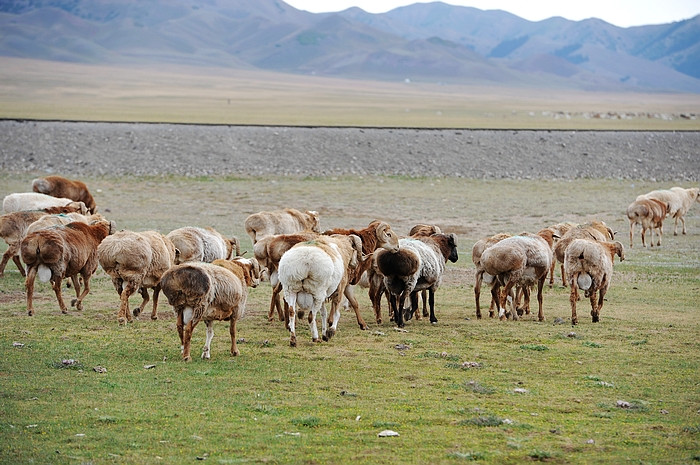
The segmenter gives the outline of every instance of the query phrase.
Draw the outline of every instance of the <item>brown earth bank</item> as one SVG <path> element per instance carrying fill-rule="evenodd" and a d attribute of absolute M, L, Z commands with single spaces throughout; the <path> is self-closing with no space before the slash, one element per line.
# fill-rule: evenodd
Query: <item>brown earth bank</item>
<path fill-rule="evenodd" d="M 563 179 L 586 178 L 641 179 L 656 181 L 700 181 L 700 131 L 592 131 L 365 128 L 199 125 L 28 121 L 2 120 L 0 124 L 0 170 L 9 173 L 37 172 L 70 175 L 104 175 L 265 176 L 269 175 L 304 176 L 382 175 L 481 178 Z"/>

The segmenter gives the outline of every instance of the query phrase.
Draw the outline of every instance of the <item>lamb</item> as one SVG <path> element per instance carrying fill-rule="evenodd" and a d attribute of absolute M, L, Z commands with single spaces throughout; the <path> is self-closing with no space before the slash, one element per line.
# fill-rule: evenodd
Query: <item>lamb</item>
<path fill-rule="evenodd" d="M 33 305 L 33 293 L 35 279 L 38 273 L 41 282 L 51 281 L 53 289 L 56 295 L 62 313 L 67 313 L 67 309 L 61 294 L 61 283 L 65 277 L 71 278 L 77 297 L 72 303 L 78 310 L 82 310 L 82 302 L 89 292 L 90 288 L 90 278 L 97 268 L 98 264 L 97 255 L 97 247 L 102 240 L 114 231 L 115 227 L 114 223 L 106 220 L 102 220 L 90 225 L 78 222 L 70 223 L 66 226 L 36 231 L 26 236 L 21 243 L 21 258 L 27 265 L 27 276 L 25 281 L 27 293 L 27 309 L 30 316 L 34 314 Z M 83 278 L 84 288 L 81 294 L 78 274 Z"/>
<path fill-rule="evenodd" d="M 389 294 L 395 322 L 399 328 L 404 327 L 404 319 L 409 320 L 418 308 L 418 297 L 416 292 L 425 289 L 429 290 L 430 320 L 434 325 L 438 321 L 435 315 L 434 306 L 434 294 L 441 283 L 446 261 L 456 262 L 458 258 L 456 235 L 452 234 L 445 234 L 439 233 L 427 237 L 405 238 L 399 240 L 399 252 L 393 253 L 381 249 L 374 253 L 376 268 L 383 276 L 383 284 Z M 404 302 L 408 296 L 411 301 L 411 309 L 404 310 Z"/>
<path fill-rule="evenodd" d="M 3 276 L 6 265 L 11 258 L 23 277 L 27 275 L 20 260 L 19 253 L 20 243 L 26 234 L 29 226 L 40 218 L 49 214 L 70 213 L 80 209 L 80 206 L 76 204 L 71 204 L 63 207 L 50 207 L 43 210 L 23 211 L 8 213 L 0 216 L 0 236 L 4 239 L 8 246 L 0 262 L 0 277 Z"/>
<path fill-rule="evenodd" d="M 177 320 L 176 325 L 181 344 L 183 361 L 191 361 L 191 339 L 193 330 L 200 321 L 204 321 L 206 325 L 206 341 L 201 355 L 202 359 L 210 359 L 210 347 L 213 336 L 213 321 L 230 321 L 231 355 L 236 356 L 240 355 L 236 339 L 237 321 L 244 316 L 247 297 L 247 280 L 242 280 L 228 268 L 233 262 L 226 267 L 211 263 L 197 262 L 187 262 L 170 268 L 161 278 L 161 288 L 174 310 Z M 249 274 L 253 272 L 252 261 L 249 265 L 241 264 L 242 273 Z"/>
<path fill-rule="evenodd" d="M 653 198 L 639 198 L 628 206 L 626 213 L 630 224 L 629 230 L 630 246 L 632 249 L 633 245 L 634 228 L 635 224 L 640 224 L 641 228 L 641 234 L 642 246 L 646 247 L 645 235 L 647 230 L 650 230 L 650 246 L 654 247 L 653 234 L 655 229 L 657 232 L 657 246 L 661 246 L 662 231 L 663 221 L 667 214 L 667 203 Z"/>
<path fill-rule="evenodd" d="M 278 270 L 279 262 L 284 253 L 298 243 L 312 240 L 318 237 L 318 233 L 308 231 L 292 234 L 285 234 L 266 236 L 254 244 L 254 255 L 261 267 L 266 269 L 268 274 L 272 289 L 272 293 L 268 315 L 268 321 L 272 321 L 276 309 L 280 321 L 288 321 L 287 311 L 288 309 L 285 302 L 283 311 L 280 295 L 282 288 L 278 276 Z"/>
<path fill-rule="evenodd" d="M 13 193 L 6 196 L 3 201 L 3 209 L 5 213 L 20 211 L 42 210 L 52 207 L 64 207 L 70 205 L 77 208 L 73 211 L 78 211 L 83 214 L 87 214 L 87 208 L 83 202 L 76 202 L 69 198 L 59 198 L 39 193 L 30 192 L 26 193 Z"/>
<path fill-rule="evenodd" d="M 505 233 L 500 233 L 495 235 L 478 240 L 472 248 L 472 260 L 476 268 L 474 292 L 475 294 L 476 312 L 477 320 L 482 318 L 480 303 L 480 291 L 483 280 L 489 285 L 493 280 L 493 276 L 485 272 L 481 264 L 481 257 L 484 251 L 489 247 L 512 235 Z M 495 315 L 496 300 L 492 299 L 489 311 L 489 317 L 493 318 Z"/>
<path fill-rule="evenodd" d="M 512 289 L 518 285 L 523 286 L 527 303 L 529 306 L 529 286 L 538 283 L 538 302 L 539 306 L 538 317 L 539 321 L 544 321 L 542 298 L 542 289 L 552 262 L 551 237 L 551 231 L 541 231 L 536 234 L 526 233 L 501 240 L 497 243 L 485 249 L 481 257 L 480 263 L 485 272 L 494 277 L 491 290 L 492 298 L 496 301 L 500 319 L 504 320 L 506 316 L 505 302 Z M 517 312 L 512 312 L 513 319 L 517 321 Z M 504 287 L 503 294 L 499 291 Z"/>
<path fill-rule="evenodd" d="M 576 303 L 578 299 L 578 288 L 585 290 L 585 296 L 590 298 L 592 322 L 599 322 L 600 314 L 604 301 L 604 297 L 610 285 L 613 269 L 614 256 L 618 254 L 620 261 L 624 260 L 624 250 L 621 242 L 600 242 L 584 239 L 575 239 L 566 250 L 564 266 L 571 288 L 570 301 L 572 313 L 572 325 L 577 325 Z M 596 302 L 596 292 L 599 294 Z"/>
<path fill-rule="evenodd" d="M 117 318 L 120 325 L 133 321 L 132 314 L 129 309 L 129 297 L 138 290 L 142 297 L 142 303 L 133 310 L 133 316 L 137 318 L 144 309 L 149 300 L 148 288 L 153 289 L 153 304 L 151 319 L 156 320 L 161 277 L 174 263 L 176 252 L 172 241 L 157 231 L 132 232 L 125 229 L 103 239 L 97 249 L 99 264 L 110 277 L 115 288 L 120 298 L 120 305 Z"/>
<path fill-rule="evenodd" d="M 364 256 L 369 256 L 378 249 L 384 249 L 395 254 L 399 249 L 399 239 L 397 234 L 393 231 L 388 223 L 378 220 L 373 220 L 367 227 L 360 230 L 351 229 L 336 228 L 322 232 L 325 235 L 338 234 L 359 236 L 362 242 L 362 252 Z M 371 264 L 371 260 L 363 260 L 361 266 L 356 267 L 353 271 L 350 281 L 345 289 L 345 296 L 356 315 L 356 319 L 358 324 L 363 331 L 369 328 L 360 314 L 359 305 L 354 295 L 354 286 L 358 284 L 362 278 L 363 274 L 368 272 Z"/>
<path fill-rule="evenodd" d="M 566 288 L 567 282 L 564 269 L 564 257 L 565 251 L 571 241 L 578 238 L 591 239 L 601 241 L 614 240 L 615 233 L 605 222 L 598 220 L 593 220 L 591 222 L 580 224 L 569 229 L 559 240 L 554 246 L 554 258 L 561 264 L 562 284 Z"/>
<path fill-rule="evenodd" d="M 252 214 L 246 218 L 244 225 L 246 232 L 251 238 L 253 244 L 264 237 L 273 235 L 286 234 L 291 234 L 304 231 L 309 231 L 320 233 L 320 225 L 318 212 L 314 211 L 308 211 L 302 212 L 295 209 L 289 208 L 284 210 L 264 211 Z"/>
<path fill-rule="evenodd" d="M 192 261 L 211 262 L 216 259 L 229 259 L 240 254 L 240 244 L 236 236 L 230 239 L 226 238 L 213 228 L 188 227 L 184 227 L 172 231 L 166 235 L 172 241 L 176 249 L 175 264 L 179 264 Z"/>
<path fill-rule="evenodd" d="M 59 176 L 53 175 L 35 179 L 32 182 L 32 188 L 34 192 L 45 194 L 55 197 L 69 198 L 75 201 L 83 202 L 89 213 L 93 214 L 97 212 L 96 202 L 84 182 L 77 180 L 72 180 Z"/>
<path fill-rule="evenodd" d="M 360 237 L 353 235 L 334 235 L 330 236 L 320 236 L 310 241 L 298 243 L 281 256 L 278 273 L 285 300 L 289 306 L 289 316 L 290 346 L 295 347 L 297 343 L 295 329 L 296 311 L 309 311 L 308 319 L 313 341 L 320 342 L 315 318 L 317 313 L 321 311 L 322 323 L 322 338 L 327 341 L 335 334 L 340 316 L 339 306 L 352 271 L 362 260 L 362 243 Z M 324 303 L 325 299 L 330 299 L 331 305 L 330 316 L 326 314 Z"/>

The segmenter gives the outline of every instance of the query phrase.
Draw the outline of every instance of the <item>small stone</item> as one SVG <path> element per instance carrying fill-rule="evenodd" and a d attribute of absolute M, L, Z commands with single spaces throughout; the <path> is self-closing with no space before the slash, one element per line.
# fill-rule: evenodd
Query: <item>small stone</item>
<path fill-rule="evenodd" d="M 664 415 L 670 414 L 669 413 L 669 411 L 668 411 L 664 409 L 663 409 L 659 411 L 661 412 L 660 413 Z"/>
<path fill-rule="evenodd" d="M 152 369 L 156 367 L 155 363 L 150 365 L 144 365 L 144 369 Z"/>
<path fill-rule="evenodd" d="M 528 392 L 526 389 L 522 388 L 515 388 L 514 391 L 515 393 L 524 394 Z"/>
<path fill-rule="evenodd" d="M 621 400 L 618 400 L 616 404 L 618 408 L 623 408 L 627 409 L 631 407 L 631 405 L 629 402 Z"/>
<path fill-rule="evenodd" d="M 585 442 L 588 444 L 595 444 L 595 443 L 594 439 L 589 439 Z"/>
<path fill-rule="evenodd" d="M 104 367 L 100 366 L 96 366 L 92 368 L 94 369 L 93 370 L 98 373 L 106 373 L 107 371 L 108 370 Z"/>
<path fill-rule="evenodd" d="M 400 436 L 399 433 L 392 430 L 384 430 L 379 433 L 378 432 L 378 437 L 396 437 Z"/>
<path fill-rule="evenodd" d="M 20 348 L 24 347 L 25 344 L 18 342 L 13 342 L 13 347 Z"/>

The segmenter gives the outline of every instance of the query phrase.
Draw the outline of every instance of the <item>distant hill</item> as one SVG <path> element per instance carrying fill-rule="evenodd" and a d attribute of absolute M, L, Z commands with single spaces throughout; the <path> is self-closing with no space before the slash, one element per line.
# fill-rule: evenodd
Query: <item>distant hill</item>
<path fill-rule="evenodd" d="M 670 24 L 620 28 L 595 18 L 578 22 L 556 17 L 534 23 L 503 11 L 453 6 L 438 2 L 416 4 L 373 15 L 355 7 L 339 13 L 314 14 L 296 9 L 278 0 L 7 0 L 0 2 L 0 56 L 6 56 L 86 63 L 153 64 L 167 63 L 261 69 L 294 73 L 390 80 L 425 80 L 455 83 L 480 83 L 586 89 L 700 92 L 700 16 Z"/>

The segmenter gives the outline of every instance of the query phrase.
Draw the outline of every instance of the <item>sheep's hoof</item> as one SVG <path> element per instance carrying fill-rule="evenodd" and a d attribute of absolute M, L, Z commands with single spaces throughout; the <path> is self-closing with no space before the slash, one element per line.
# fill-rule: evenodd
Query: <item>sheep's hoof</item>
<path fill-rule="evenodd" d="M 505 314 L 501 316 L 498 318 L 502 321 L 506 321 L 507 319 L 506 315 Z"/>
<path fill-rule="evenodd" d="M 324 340 L 330 340 L 335 334 L 335 329 L 329 328 L 326 332 L 326 339 Z"/>
<path fill-rule="evenodd" d="M 577 323 L 577 319 L 572 319 L 572 326 L 573 326 L 577 325 L 578 321 Z"/>
<path fill-rule="evenodd" d="M 203 351 L 201 357 L 204 360 L 209 360 L 210 358 L 210 352 L 208 351 Z"/>
<path fill-rule="evenodd" d="M 383 320 L 381 318 L 377 318 L 376 321 L 377 324 L 380 325 L 382 324 Z"/>
<path fill-rule="evenodd" d="M 436 319 L 432 319 L 430 320 L 431 324 L 436 325 L 438 322 L 438 320 Z"/>
<path fill-rule="evenodd" d="M 61 309 L 62 314 L 68 314 L 68 313 L 67 309 L 63 308 L 64 309 Z"/>
<path fill-rule="evenodd" d="M 297 346 L 297 342 L 295 334 L 290 337 L 290 345 L 291 347 L 295 347 Z"/>
<path fill-rule="evenodd" d="M 592 322 L 595 323 L 599 322 L 599 315 L 595 314 L 593 315 L 592 316 Z"/>
<path fill-rule="evenodd" d="M 140 314 L 142 310 L 140 307 L 136 307 L 133 311 L 133 317 L 138 317 Z"/>
<path fill-rule="evenodd" d="M 237 349 L 231 351 L 231 355 L 235 357 L 240 355 L 240 351 Z"/>
<path fill-rule="evenodd" d="M 125 325 L 127 321 L 125 317 L 121 316 L 119 317 L 118 318 L 118 324 L 121 325 Z"/>
<path fill-rule="evenodd" d="M 29 310 L 28 312 L 28 316 L 33 316 L 34 314 L 33 310 Z"/>
<path fill-rule="evenodd" d="M 369 328 L 369 326 L 365 323 L 361 324 L 359 324 L 361 330 L 368 330 Z"/>
<path fill-rule="evenodd" d="M 192 360 L 191 356 L 189 355 L 184 357 L 183 356 L 183 361 L 186 362 L 191 362 Z"/>
<path fill-rule="evenodd" d="M 151 320 L 155 321 L 156 320 L 158 319 L 157 313 L 153 313 L 151 316 Z"/>
<path fill-rule="evenodd" d="M 321 341 L 321 339 L 317 338 L 312 338 L 312 342 L 316 343 L 320 343 Z"/>

